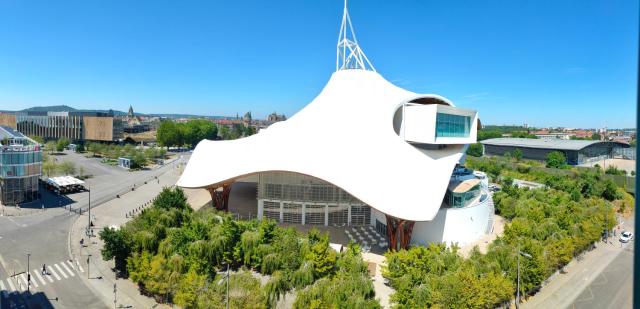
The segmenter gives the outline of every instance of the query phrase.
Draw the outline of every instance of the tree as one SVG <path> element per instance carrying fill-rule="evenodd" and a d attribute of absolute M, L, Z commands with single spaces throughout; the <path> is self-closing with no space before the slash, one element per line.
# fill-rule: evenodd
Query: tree
<path fill-rule="evenodd" d="M 58 167 L 56 163 L 50 160 L 49 160 L 42 162 L 42 171 L 46 177 L 50 177 L 54 175 L 58 169 Z"/>
<path fill-rule="evenodd" d="M 70 140 L 66 138 L 59 138 L 56 144 L 56 149 L 58 152 L 62 152 L 70 144 Z"/>
<path fill-rule="evenodd" d="M 157 132 L 157 142 L 162 146 L 170 147 L 175 146 L 182 146 L 182 135 L 179 128 L 175 122 L 169 120 L 165 120 L 161 122 Z"/>
<path fill-rule="evenodd" d="M 60 171 L 64 174 L 67 175 L 71 175 L 75 174 L 76 170 L 75 164 L 73 162 L 69 161 L 63 161 L 59 166 Z"/>
<path fill-rule="evenodd" d="M 46 149 L 51 153 L 52 153 L 56 150 L 57 144 L 55 141 L 48 141 L 45 145 L 45 149 Z"/>
<path fill-rule="evenodd" d="M 600 134 L 596 133 L 594 133 L 591 137 L 592 140 L 602 140 L 602 136 Z"/>
<path fill-rule="evenodd" d="M 549 153 L 548 153 L 546 157 L 546 165 L 547 167 L 556 168 L 563 168 L 567 165 L 565 154 L 559 151 L 553 151 Z"/>
<path fill-rule="evenodd" d="M 513 155 L 512 153 L 514 159 L 515 157 L 516 161 L 520 161 L 522 158 L 523 154 L 521 150 L 517 148 L 515 150 L 514 148 Z"/>
<path fill-rule="evenodd" d="M 108 260 L 115 259 L 115 268 L 121 272 L 126 274 L 126 260 L 131 252 L 131 241 L 128 234 L 123 229 L 104 228 L 99 234 L 100 239 L 105 243 L 101 251 L 102 256 L 104 260 Z"/>
<path fill-rule="evenodd" d="M 465 154 L 476 157 L 481 157 L 483 154 L 483 147 L 481 143 L 475 143 L 470 145 L 469 146 L 467 150 Z"/>
<path fill-rule="evenodd" d="M 82 153 L 86 151 L 85 148 L 84 144 L 82 143 L 81 143 L 76 146 L 76 152 L 78 153 Z"/>
<path fill-rule="evenodd" d="M 147 158 L 143 153 L 139 152 L 135 152 L 131 158 L 132 167 L 137 168 L 141 168 L 147 165 Z"/>

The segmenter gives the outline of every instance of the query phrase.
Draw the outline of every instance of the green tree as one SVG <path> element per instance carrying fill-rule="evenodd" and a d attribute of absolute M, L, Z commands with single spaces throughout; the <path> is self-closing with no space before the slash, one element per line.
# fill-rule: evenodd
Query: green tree
<path fill-rule="evenodd" d="M 157 131 L 157 142 L 162 146 L 168 147 L 179 146 L 183 145 L 183 139 L 182 132 L 180 132 L 180 129 L 175 122 L 169 120 L 165 120 L 161 122 L 159 127 Z"/>
<path fill-rule="evenodd" d="M 56 149 L 58 152 L 62 152 L 70 144 L 70 140 L 66 138 L 59 138 L 56 144 Z"/>
<path fill-rule="evenodd" d="M 56 152 L 57 144 L 55 141 L 48 141 L 45 145 L 45 149 L 46 149 L 52 154 L 55 150 Z"/>
<path fill-rule="evenodd" d="M 523 154 L 521 150 L 517 148 L 515 149 L 514 150 L 512 156 L 516 161 L 520 161 L 522 158 Z"/>
<path fill-rule="evenodd" d="M 475 144 L 470 144 L 465 154 L 476 157 L 481 157 L 483 154 L 483 147 L 481 143 L 473 143 Z"/>
<path fill-rule="evenodd" d="M 56 172 L 58 169 L 58 167 L 56 163 L 51 160 L 47 160 L 42 163 L 42 171 L 46 177 L 50 177 L 56 174 Z"/>
<path fill-rule="evenodd" d="M 126 273 L 126 261 L 131 252 L 131 241 L 129 236 L 123 229 L 115 229 L 107 227 L 100 231 L 99 236 L 104 243 L 101 253 L 104 260 L 108 260 L 115 259 L 115 268 L 122 273 Z"/>
<path fill-rule="evenodd" d="M 592 140 L 602 140 L 602 136 L 600 134 L 596 133 L 594 133 L 591 137 Z"/>
<path fill-rule="evenodd" d="M 64 161 L 59 165 L 59 169 L 63 174 L 68 175 L 74 175 L 76 171 L 76 167 L 74 163 L 70 161 Z"/>
<path fill-rule="evenodd" d="M 549 153 L 548 153 L 546 157 L 546 165 L 547 167 L 556 168 L 564 168 L 566 165 L 566 159 L 565 154 L 559 151 L 553 151 Z"/>

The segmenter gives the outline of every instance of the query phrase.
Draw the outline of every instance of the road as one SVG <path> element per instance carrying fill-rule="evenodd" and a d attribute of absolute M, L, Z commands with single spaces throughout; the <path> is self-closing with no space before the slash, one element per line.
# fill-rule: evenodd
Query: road
<path fill-rule="evenodd" d="M 539 292 L 522 305 L 522 308 L 590 308 L 597 309 L 612 308 L 632 308 L 633 278 L 633 260 L 634 240 L 625 244 L 621 244 L 618 239 L 622 230 L 634 231 L 634 221 L 632 217 L 621 225 L 615 236 L 611 236 L 609 243 L 598 242 L 595 249 L 584 254 L 581 259 L 575 259 L 566 267 L 567 273 L 554 276 L 547 285 L 543 286 Z"/>
<path fill-rule="evenodd" d="M 63 200 L 47 192 L 43 199 L 47 210 L 33 215 L 18 217 L 0 217 L 0 288 L 3 292 L 0 296 L 0 308 L 24 308 L 38 305 L 44 308 L 105 308 L 103 303 L 78 277 L 86 275 L 86 270 L 79 267 L 79 263 L 69 257 L 69 231 L 71 224 L 79 215 L 64 208 L 56 207 Z M 69 153 L 58 160 L 71 160 L 84 167 L 86 173 L 95 175 L 86 181 L 91 190 L 91 207 L 96 207 L 120 194 L 131 190 L 135 184 L 139 185 L 173 168 L 171 163 L 160 168 L 146 171 L 131 172 L 99 163 L 96 159 L 89 159 L 77 154 Z M 89 205 L 89 191 L 70 195 L 67 203 L 74 209 L 87 209 Z M 31 277 L 30 293 L 26 292 L 27 270 Z M 48 274 L 42 275 L 43 264 L 47 265 Z"/>

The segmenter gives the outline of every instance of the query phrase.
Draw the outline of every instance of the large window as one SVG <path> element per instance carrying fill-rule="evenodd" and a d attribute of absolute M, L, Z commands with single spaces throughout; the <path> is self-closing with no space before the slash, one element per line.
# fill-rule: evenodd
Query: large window
<path fill-rule="evenodd" d="M 436 120 L 436 137 L 468 137 L 470 133 L 471 123 L 471 116 L 464 116 L 441 113 L 437 113 Z"/>
<path fill-rule="evenodd" d="M 480 192 L 480 184 L 477 184 L 465 192 L 453 192 L 448 189 L 445 195 L 445 200 L 447 204 L 451 207 L 456 208 L 460 208 L 468 206 L 475 198 L 479 196 Z"/>

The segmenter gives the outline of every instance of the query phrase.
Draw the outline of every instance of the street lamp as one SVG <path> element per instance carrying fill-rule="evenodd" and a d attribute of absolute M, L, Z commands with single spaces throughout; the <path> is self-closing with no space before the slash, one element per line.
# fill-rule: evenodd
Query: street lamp
<path fill-rule="evenodd" d="M 521 255 L 526 257 L 528 258 L 532 258 L 532 256 L 526 253 L 519 250 L 518 249 L 517 266 L 517 285 L 516 304 L 516 308 L 519 308 L 520 298 L 520 257 Z"/>
<path fill-rule="evenodd" d="M 226 304 L 226 308 L 229 309 L 229 265 L 228 263 L 223 263 L 223 265 L 226 264 L 227 267 L 226 272 L 223 272 L 224 276 L 218 283 L 218 285 L 222 284 L 222 280 L 226 280 L 226 301 L 225 299 Z"/>
<path fill-rule="evenodd" d="M 90 279 L 90 257 L 93 255 L 89 254 L 88 253 L 87 260 L 87 279 Z"/>
<path fill-rule="evenodd" d="M 27 289 L 28 293 L 30 291 L 29 286 L 30 288 L 30 270 L 29 272 L 30 266 L 30 253 L 27 253 Z"/>

